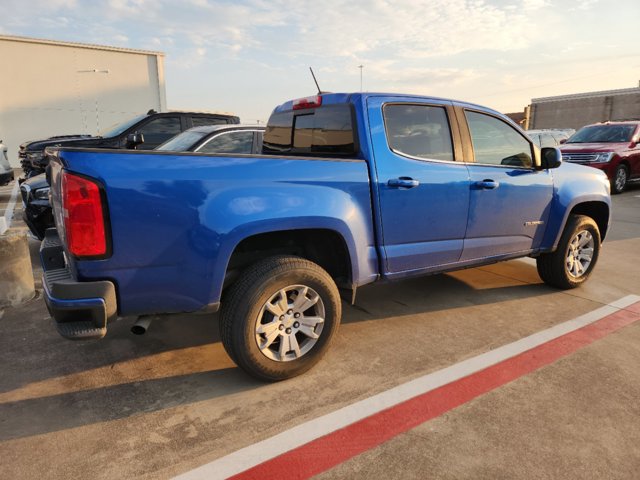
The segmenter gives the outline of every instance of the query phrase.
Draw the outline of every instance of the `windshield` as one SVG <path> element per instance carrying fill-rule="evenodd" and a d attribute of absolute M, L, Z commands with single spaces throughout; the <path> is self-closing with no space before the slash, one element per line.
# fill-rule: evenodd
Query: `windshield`
<path fill-rule="evenodd" d="M 181 151 L 188 151 L 196 143 L 209 133 L 208 132 L 196 131 L 185 131 L 157 147 L 155 150 L 180 152 Z"/>
<path fill-rule="evenodd" d="M 112 125 L 106 129 L 102 130 L 99 135 L 106 138 L 118 136 L 119 135 L 133 125 L 143 119 L 147 117 L 146 113 L 145 115 L 140 115 L 125 122 Z"/>
<path fill-rule="evenodd" d="M 582 128 L 568 139 L 566 143 L 615 143 L 630 142 L 636 126 L 634 125 L 597 125 Z"/>

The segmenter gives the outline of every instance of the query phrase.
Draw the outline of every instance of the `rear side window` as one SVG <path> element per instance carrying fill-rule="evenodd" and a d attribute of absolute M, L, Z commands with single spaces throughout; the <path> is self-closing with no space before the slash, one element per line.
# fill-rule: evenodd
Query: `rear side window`
<path fill-rule="evenodd" d="M 187 151 L 208 133 L 204 132 L 194 131 L 189 130 L 177 135 L 155 149 L 161 151 L 172 151 L 176 152 Z"/>
<path fill-rule="evenodd" d="M 271 115 L 263 139 L 263 153 L 270 153 L 300 155 L 354 156 L 358 151 L 352 109 L 350 105 L 330 105 L 317 108 L 297 111 L 277 112 Z"/>
<path fill-rule="evenodd" d="M 226 124 L 229 123 L 227 119 L 218 117 L 192 117 L 192 123 L 193 127 L 212 125 Z"/>
<path fill-rule="evenodd" d="M 253 149 L 253 131 L 240 131 L 238 132 L 223 133 L 214 137 L 197 149 L 197 152 L 215 154 L 213 153 L 236 154 L 251 154 Z"/>
<path fill-rule="evenodd" d="M 450 128 L 445 108 L 437 106 L 398 104 L 391 104 L 384 107 L 384 112 L 385 125 L 389 147 L 395 152 L 417 158 L 453 161 L 454 159 Z"/>
<path fill-rule="evenodd" d="M 540 141 L 539 143 L 541 148 L 550 147 L 554 147 L 558 144 L 557 143 L 556 139 L 550 134 L 541 134 L 540 137 Z"/>

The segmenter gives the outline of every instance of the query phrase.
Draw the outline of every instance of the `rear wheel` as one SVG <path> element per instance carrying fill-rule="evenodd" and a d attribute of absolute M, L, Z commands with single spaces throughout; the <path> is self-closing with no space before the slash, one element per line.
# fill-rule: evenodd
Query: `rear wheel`
<path fill-rule="evenodd" d="M 537 259 L 537 270 L 542 280 L 548 284 L 563 289 L 575 288 L 587 280 L 596 264 L 599 256 L 600 246 L 600 235 L 598 227 L 594 220 L 588 216 L 576 215 L 571 215 L 568 221 L 555 252 L 540 255 Z"/>
<path fill-rule="evenodd" d="M 611 189 L 612 193 L 617 194 L 623 192 L 626 186 L 628 179 L 629 174 L 626 165 L 621 164 L 616 168 L 613 179 L 611 181 Z"/>
<path fill-rule="evenodd" d="M 302 258 L 289 256 L 279 256 L 266 259 L 248 268 L 230 289 L 224 300 L 220 318 L 221 338 L 226 351 L 237 364 L 251 375 L 264 380 L 275 381 L 293 377 L 308 370 L 319 361 L 327 349 L 340 322 L 341 306 L 338 290 L 332 278 L 318 265 Z"/>

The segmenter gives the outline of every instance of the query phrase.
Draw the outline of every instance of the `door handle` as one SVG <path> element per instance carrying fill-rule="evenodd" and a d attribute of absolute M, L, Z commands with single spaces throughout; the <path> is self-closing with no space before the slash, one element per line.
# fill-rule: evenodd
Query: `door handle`
<path fill-rule="evenodd" d="M 408 177 L 400 177 L 395 179 L 390 179 L 387 184 L 389 187 L 396 188 L 413 188 L 419 185 L 419 181 Z"/>
<path fill-rule="evenodd" d="M 491 179 L 483 179 L 485 180 L 475 182 L 474 185 L 476 188 L 483 189 L 494 189 L 498 187 L 500 183 Z"/>

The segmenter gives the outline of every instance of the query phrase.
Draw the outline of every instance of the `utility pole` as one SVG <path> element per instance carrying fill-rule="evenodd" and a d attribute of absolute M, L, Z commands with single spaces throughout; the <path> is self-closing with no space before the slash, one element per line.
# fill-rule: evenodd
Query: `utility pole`
<path fill-rule="evenodd" d="M 360 70 L 360 90 L 362 93 L 363 87 L 363 71 L 364 65 L 359 65 L 358 67 Z"/>

